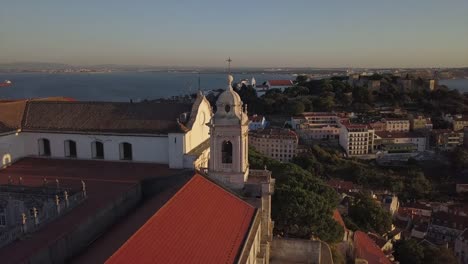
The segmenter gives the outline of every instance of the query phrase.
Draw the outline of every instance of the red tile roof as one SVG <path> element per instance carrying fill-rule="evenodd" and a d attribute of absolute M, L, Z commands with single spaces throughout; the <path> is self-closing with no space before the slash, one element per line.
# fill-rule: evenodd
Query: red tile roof
<path fill-rule="evenodd" d="M 293 84 L 291 80 L 269 80 L 268 82 L 270 86 L 292 86 Z"/>
<path fill-rule="evenodd" d="M 336 208 L 333 212 L 333 219 L 340 225 L 344 228 L 344 232 L 345 231 L 349 230 L 347 229 L 343 219 L 341 215 L 337 209 Z"/>
<path fill-rule="evenodd" d="M 371 238 L 365 233 L 361 231 L 356 231 L 354 234 L 354 244 L 357 258 L 361 258 L 367 260 L 369 264 L 391 264 L 390 260 L 386 256 Z"/>
<path fill-rule="evenodd" d="M 143 163 L 137 163 L 79 160 L 32 158 L 25 158 L 4 169 L 0 169 L 0 184 L 6 184 L 10 175 L 16 183 L 21 176 L 25 186 L 42 186 L 44 176 L 51 181 L 59 179 L 60 185 L 75 189 L 81 189 L 81 180 L 85 180 L 88 200 L 68 213 L 57 219 L 51 224 L 45 226 L 30 236 L 14 242 L 0 249 L 1 264 L 27 262 L 29 258 L 54 243 L 65 235 L 76 230 L 76 228 L 87 221 L 105 207 L 113 203 L 126 192 L 130 190 L 142 180 L 149 178 L 153 179 L 157 178 L 162 179 L 169 177 L 176 182 L 185 181 L 180 175 L 183 171 L 170 169 L 166 165 Z M 121 245 L 115 238 L 111 243 L 117 243 L 116 250 Z M 112 251 L 106 257 L 111 256 Z"/>
<path fill-rule="evenodd" d="M 170 201 L 155 214 L 112 256 L 105 263 L 186 263 L 191 262 L 204 263 L 231 263 L 235 262 L 254 217 L 255 208 L 249 204 L 200 175 L 195 175 Z"/>

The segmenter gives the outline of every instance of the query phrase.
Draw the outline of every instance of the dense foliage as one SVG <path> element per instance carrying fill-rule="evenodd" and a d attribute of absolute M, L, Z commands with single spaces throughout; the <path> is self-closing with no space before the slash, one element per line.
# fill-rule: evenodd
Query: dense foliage
<path fill-rule="evenodd" d="M 362 193 L 357 195 L 354 199 L 353 203 L 349 206 L 349 216 L 352 220 L 361 230 L 373 232 L 380 234 L 383 234 L 391 230 L 392 219 L 390 214 L 386 211 L 372 198 L 368 195 Z"/>
<path fill-rule="evenodd" d="M 327 149 L 314 145 L 307 154 L 295 157 L 292 162 L 298 165 L 304 169 L 324 179 L 337 178 L 354 182 L 368 189 L 372 189 L 389 190 L 395 192 L 403 200 L 409 199 L 428 198 L 432 195 L 432 185 L 420 168 L 416 166 L 410 166 L 398 169 L 390 170 L 386 168 L 381 168 L 368 161 L 355 159 L 345 159 L 337 150 Z"/>
<path fill-rule="evenodd" d="M 337 206 L 338 198 L 336 192 L 320 179 L 309 172 L 292 163 L 282 163 L 264 156 L 252 149 L 249 149 L 249 164 L 252 169 L 263 169 L 265 165 L 270 170 L 271 170 L 276 181 L 275 190 L 272 203 L 272 217 L 275 222 L 275 233 L 287 237 L 310 238 L 314 236 L 328 242 L 332 242 L 339 241 L 343 235 L 343 228 L 336 223 L 332 217 L 332 211 Z"/>
<path fill-rule="evenodd" d="M 395 251 L 394 255 L 397 260 L 402 264 L 434 264 L 439 263 L 450 264 L 454 264 L 458 263 L 454 255 L 449 249 L 445 248 L 436 248 L 422 245 L 415 240 L 410 239 L 397 242 L 394 247 Z"/>
<path fill-rule="evenodd" d="M 370 91 L 367 87 L 359 86 L 352 86 L 346 81 L 348 77 L 334 77 L 330 79 L 314 80 L 309 80 L 304 76 L 298 76 L 296 80 L 296 86 L 288 88 L 282 92 L 276 89 L 269 90 L 264 96 L 258 98 L 254 88 L 250 86 L 244 86 L 238 90 L 242 100 L 248 104 L 251 113 L 268 115 L 277 114 L 281 115 L 286 114 L 294 115 L 306 111 L 321 111 L 342 110 L 358 112 L 364 112 L 371 111 L 374 106 L 381 105 L 409 108 L 427 113 L 433 117 L 435 126 L 439 128 L 439 120 L 442 129 L 445 124 L 440 118 L 441 113 L 468 113 L 468 99 L 456 90 L 449 90 L 444 85 L 433 91 L 429 91 L 423 88 L 424 80 L 418 78 L 414 79 L 415 89 L 408 91 L 402 90 L 398 84 L 398 78 L 390 75 L 380 75 L 376 74 L 368 79 L 381 81 L 380 90 Z"/>

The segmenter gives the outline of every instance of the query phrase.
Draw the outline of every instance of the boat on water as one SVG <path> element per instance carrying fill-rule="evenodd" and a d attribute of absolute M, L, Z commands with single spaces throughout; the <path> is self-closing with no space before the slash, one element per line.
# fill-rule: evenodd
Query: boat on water
<path fill-rule="evenodd" d="M 2 87 L 11 86 L 12 84 L 13 83 L 9 80 L 5 80 L 4 82 L 0 83 L 0 87 Z"/>

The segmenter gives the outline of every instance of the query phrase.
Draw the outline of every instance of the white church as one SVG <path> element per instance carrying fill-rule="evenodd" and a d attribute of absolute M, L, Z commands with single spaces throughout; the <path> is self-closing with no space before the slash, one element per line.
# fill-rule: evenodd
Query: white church
<path fill-rule="evenodd" d="M 200 92 L 193 104 L 172 102 L 164 103 L 147 102 L 133 103 L 111 102 L 80 102 L 37 100 L 25 100 L 0 103 L 0 149 L 1 165 L 5 166 L 20 158 L 27 156 L 36 156 L 71 159 L 93 159 L 130 162 L 129 161 L 168 164 L 170 168 L 196 168 L 207 167 L 209 155 L 209 128 L 206 124 L 211 120 L 212 112 L 209 102 Z"/>
<path fill-rule="evenodd" d="M 271 217 L 271 198 L 274 188 L 275 181 L 268 170 L 253 170 L 249 168 L 248 157 L 248 123 L 247 106 L 243 105 L 240 97 L 232 88 L 233 77 L 229 74 L 227 88 L 219 97 L 216 103 L 216 114 L 212 110 L 210 104 L 203 94 L 199 93 L 193 103 L 164 102 L 78 102 L 53 99 L 37 100 L 0 101 L 0 167 L 7 168 L 24 157 L 40 157 L 53 160 L 93 160 L 132 163 L 150 163 L 166 165 L 172 169 L 190 169 L 195 171 L 196 176 L 186 184 L 193 187 L 182 188 L 179 193 L 191 188 L 198 192 L 202 192 L 194 181 L 201 181 L 199 177 L 205 177 L 214 183 L 203 184 L 222 186 L 218 191 L 229 197 L 223 206 L 228 212 L 232 202 L 242 201 L 242 207 L 253 207 L 252 215 L 241 218 L 241 224 L 246 225 L 245 231 L 238 233 L 244 239 L 234 238 L 240 244 L 232 256 L 236 263 L 269 263 L 273 224 Z M 132 239 L 138 239 L 137 233 L 112 256 L 110 263 L 124 263 L 120 257 L 138 256 L 137 252 L 131 250 Z M 182 194 L 175 194 L 168 203 L 175 207 Z M 156 247 L 153 254 L 163 254 L 162 249 Z M 234 220 L 225 219 L 229 225 L 236 224 Z M 198 212 L 202 216 L 209 213 L 202 209 Z M 177 242 L 174 247 L 178 250 L 183 250 Z M 226 252 L 231 252 L 233 248 L 225 248 Z M 157 212 L 153 217 L 162 217 Z M 191 220 L 186 225 L 194 225 Z M 185 202 L 180 202 L 180 206 L 184 206 Z"/>

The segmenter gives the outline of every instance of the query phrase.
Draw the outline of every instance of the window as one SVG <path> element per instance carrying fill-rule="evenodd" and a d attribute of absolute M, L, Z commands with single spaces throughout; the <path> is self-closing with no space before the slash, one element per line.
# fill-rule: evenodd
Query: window
<path fill-rule="evenodd" d="M 64 144 L 65 150 L 65 157 L 76 158 L 77 156 L 77 151 L 76 142 L 72 140 L 66 140 Z"/>
<path fill-rule="evenodd" d="M 51 154 L 50 141 L 47 139 L 39 139 L 38 143 L 39 147 L 39 155 L 42 156 L 50 156 Z"/>
<path fill-rule="evenodd" d="M 102 142 L 98 141 L 94 141 L 92 144 L 92 157 L 95 159 L 104 159 L 104 146 Z"/>
<path fill-rule="evenodd" d="M 5 208 L 1 207 L 0 208 L 0 227 L 1 225 L 3 227 L 7 225 L 6 220 L 6 212 Z"/>
<path fill-rule="evenodd" d="M 123 160 L 132 160 L 132 145 L 129 143 L 125 142 L 120 144 L 120 159 Z"/>
<path fill-rule="evenodd" d="M 229 141 L 223 141 L 222 146 L 222 163 L 229 164 L 233 163 L 232 162 L 232 143 Z"/>

